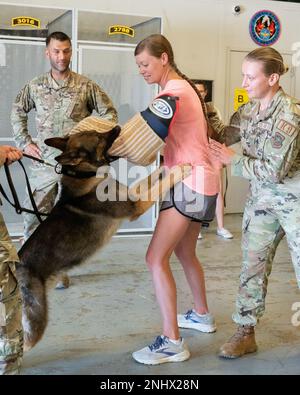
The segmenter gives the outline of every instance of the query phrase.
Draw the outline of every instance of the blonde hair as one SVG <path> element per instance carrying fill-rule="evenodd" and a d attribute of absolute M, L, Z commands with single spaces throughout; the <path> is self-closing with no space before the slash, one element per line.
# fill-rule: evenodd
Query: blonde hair
<path fill-rule="evenodd" d="M 278 74 L 280 76 L 286 73 L 290 69 L 286 64 L 285 66 L 283 59 L 281 55 L 278 51 L 271 47 L 261 47 L 263 48 L 258 48 L 250 52 L 245 58 L 245 60 L 261 62 L 263 66 L 263 71 L 266 76 L 269 76 L 274 73 Z"/>

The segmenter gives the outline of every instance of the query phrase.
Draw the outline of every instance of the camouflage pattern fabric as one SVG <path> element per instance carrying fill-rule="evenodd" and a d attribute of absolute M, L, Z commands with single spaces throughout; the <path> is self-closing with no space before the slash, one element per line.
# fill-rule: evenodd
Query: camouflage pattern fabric
<path fill-rule="evenodd" d="M 28 144 L 36 143 L 40 149 L 42 159 L 55 165 L 55 157 L 60 154 L 59 150 L 47 146 L 44 142 L 45 138 L 66 136 L 78 122 L 90 115 L 94 110 L 103 118 L 117 123 L 117 114 L 110 99 L 106 94 L 97 84 L 85 77 L 73 72 L 61 83 L 57 83 L 49 72 L 32 80 L 19 93 L 13 105 L 11 116 L 11 120 L 14 138 L 18 147 L 24 149 Z M 41 211 L 46 207 L 53 206 L 52 193 L 50 193 L 49 200 L 46 195 L 51 188 L 59 179 L 53 168 L 35 163 L 30 170 L 30 184 L 35 195 L 42 193 L 43 198 L 38 198 L 37 206 Z M 36 120 L 37 138 L 34 142 L 29 133 L 27 124 L 28 120 L 28 114 L 33 108 L 36 112 Z M 38 223 L 32 225 L 33 215 L 24 213 L 25 238 L 28 238 Z M 26 207 L 31 207 L 26 198 Z"/>
<path fill-rule="evenodd" d="M 215 130 L 219 133 L 223 133 L 222 132 L 225 128 L 226 127 L 222 121 L 220 112 L 215 106 L 213 102 L 205 102 L 207 113 L 209 123 L 213 128 Z"/>
<path fill-rule="evenodd" d="M 11 375 L 19 373 L 23 354 L 23 336 L 21 320 L 22 307 L 20 294 L 15 274 L 15 266 L 19 262 L 17 252 L 12 243 L 7 231 L 2 215 L 0 213 L 0 375 Z"/>
<path fill-rule="evenodd" d="M 50 213 L 56 201 L 58 193 L 58 183 L 54 181 L 52 184 L 42 187 L 44 188 L 34 189 L 33 196 L 35 202 L 37 206 L 40 213 Z M 39 220 L 35 214 L 23 213 L 24 227 L 24 241 L 26 241 L 40 224 Z M 23 204 L 24 207 L 33 210 L 29 196 L 27 190 L 27 196 Z M 42 220 L 44 220 L 48 217 L 44 216 L 41 216 Z M 36 181 L 36 177 L 32 180 Z"/>
<path fill-rule="evenodd" d="M 265 299 L 267 292 L 268 278 L 271 272 L 273 259 L 278 245 L 282 238 L 286 235 L 299 289 L 300 287 L 300 194 L 296 195 L 289 193 L 284 195 L 280 194 L 274 194 L 272 190 L 259 191 L 255 190 L 248 198 L 244 213 L 242 243 L 243 258 L 239 290 L 236 303 L 236 311 L 233 315 L 233 320 L 240 325 L 256 325 L 259 318 L 263 315 L 265 308 Z"/>
<path fill-rule="evenodd" d="M 243 155 L 236 154 L 232 163 L 232 171 L 233 175 L 245 177 L 250 181 L 250 190 L 244 213 L 242 246 L 243 252 L 243 260 L 240 284 L 236 305 L 237 309 L 233 316 L 234 321 L 240 325 L 255 325 L 264 312 L 268 280 L 277 246 L 281 239 L 286 234 L 288 244 L 299 288 L 300 288 L 300 101 L 290 97 L 280 89 L 275 95 L 268 107 L 263 113 L 259 113 L 259 104 L 253 101 L 242 106 L 232 118 L 229 127 L 219 129 L 219 141 L 225 142 L 227 146 L 241 140 Z"/>

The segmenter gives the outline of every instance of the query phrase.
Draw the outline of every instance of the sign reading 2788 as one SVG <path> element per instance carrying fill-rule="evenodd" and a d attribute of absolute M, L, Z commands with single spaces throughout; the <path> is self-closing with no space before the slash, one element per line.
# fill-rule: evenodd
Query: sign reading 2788
<path fill-rule="evenodd" d="M 127 35 L 131 37 L 134 37 L 135 32 L 133 31 L 135 30 L 127 26 L 118 25 L 114 25 L 109 27 L 109 35 L 120 34 Z"/>

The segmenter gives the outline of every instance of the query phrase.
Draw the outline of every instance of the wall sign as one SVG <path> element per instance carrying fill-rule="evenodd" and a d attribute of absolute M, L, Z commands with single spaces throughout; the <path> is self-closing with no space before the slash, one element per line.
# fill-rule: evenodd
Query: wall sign
<path fill-rule="evenodd" d="M 253 15 L 250 21 L 249 27 L 250 35 L 253 41 L 257 44 L 261 46 L 269 46 L 274 44 L 278 39 L 280 35 L 281 31 L 281 25 L 279 19 L 272 11 L 266 10 L 262 10 Z"/>
<path fill-rule="evenodd" d="M 24 16 L 18 16 L 20 17 L 16 17 L 12 18 L 11 23 L 11 25 L 12 27 L 17 26 L 28 26 L 40 28 L 40 20 L 32 17 Z"/>
<path fill-rule="evenodd" d="M 131 28 L 127 26 L 118 25 L 114 25 L 109 27 L 109 35 L 120 34 L 127 35 L 131 37 L 134 37 L 134 29 Z"/>
<path fill-rule="evenodd" d="M 239 107 L 248 102 L 249 102 L 249 98 L 246 90 L 241 88 L 236 88 L 234 91 L 234 111 L 237 111 Z"/>

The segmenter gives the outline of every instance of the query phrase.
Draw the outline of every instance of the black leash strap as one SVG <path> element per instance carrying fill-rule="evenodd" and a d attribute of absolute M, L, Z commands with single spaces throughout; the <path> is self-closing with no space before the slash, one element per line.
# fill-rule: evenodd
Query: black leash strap
<path fill-rule="evenodd" d="M 8 203 L 12 205 L 15 209 L 17 214 L 21 214 L 23 212 L 32 213 L 30 214 L 35 214 L 41 224 L 43 221 L 41 216 L 49 216 L 49 213 L 43 213 L 39 212 L 35 202 L 28 177 L 24 166 L 20 159 L 18 161 L 22 168 L 25 176 L 26 184 L 28 190 L 28 194 L 33 208 L 32 210 L 22 207 L 19 201 L 18 196 L 13 183 L 9 168 L 9 167 L 5 162 L 4 167 L 7 179 L 11 192 L 13 199 L 13 203 L 9 198 L 3 188 L 0 183 L 0 191 L 1 193 Z M 31 156 L 26 154 L 22 155 L 37 161 L 41 163 L 46 163 L 42 160 Z"/>

